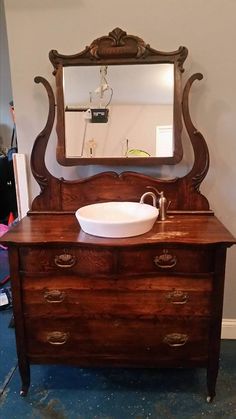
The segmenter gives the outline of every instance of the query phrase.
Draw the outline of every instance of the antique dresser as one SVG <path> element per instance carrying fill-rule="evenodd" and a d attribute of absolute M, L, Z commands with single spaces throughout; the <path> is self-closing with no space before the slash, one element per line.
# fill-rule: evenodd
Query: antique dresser
<path fill-rule="evenodd" d="M 34 200 L 28 215 L 6 234 L 1 241 L 8 245 L 12 285 L 17 350 L 22 384 L 21 395 L 26 395 L 30 384 L 30 364 L 69 364 L 84 367 L 97 366 L 170 368 L 175 367 L 204 367 L 207 371 L 207 401 L 214 398 L 219 361 L 226 254 L 226 249 L 235 243 L 235 239 L 215 217 L 206 198 L 199 191 L 199 186 L 207 173 L 209 164 L 208 150 L 204 138 L 194 126 L 190 118 L 188 104 L 189 90 L 194 80 L 203 78 L 199 73 L 189 78 L 182 93 L 180 82 L 187 50 L 183 47 L 172 53 L 163 53 L 153 50 L 138 37 L 128 35 L 118 28 L 105 37 L 99 38 L 77 56 L 64 56 L 51 50 L 50 58 L 54 66 L 57 85 L 57 103 L 58 161 L 66 165 L 104 163 L 103 158 L 68 160 L 65 156 L 65 136 L 62 79 L 64 66 L 125 64 L 166 62 L 173 64 L 175 77 L 174 115 L 175 149 L 174 159 L 149 157 L 148 165 L 178 164 L 182 156 L 182 143 L 177 141 L 182 127 L 182 116 L 193 149 L 194 159 L 191 170 L 184 176 L 166 179 L 146 175 L 129 170 L 135 161 L 118 157 L 109 159 L 109 165 L 127 164 L 129 169 L 119 174 L 114 170 L 73 181 L 56 178 L 49 171 L 45 163 L 45 153 L 55 116 L 55 103 L 54 94 L 48 82 L 42 76 L 35 79 L 46 87 L 49 100 L 49 113 L 46 125 L 35 141 L 31 157 L 31 167 L 33 175 L 40 186 L 41 192 Z M 165 221 L 157 220 L 152 230 L 142 235 L 126 238 L 102 238 L 87 234 L 82 230 L 75 216 L 75 211 L 86 204 L 111 201 L 138 201 L 148 185 L 162 191 L 171 203 Z M 144 161 L 138 156 L 134 164 L 141 165 Z"/>

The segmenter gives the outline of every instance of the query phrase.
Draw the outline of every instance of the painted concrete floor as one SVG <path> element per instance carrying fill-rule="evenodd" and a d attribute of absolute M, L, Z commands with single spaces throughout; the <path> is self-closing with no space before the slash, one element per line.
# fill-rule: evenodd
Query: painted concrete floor
<path fill-rule="evenodd" d="M 221 364 L 217 384 L 217 394 L 212 404 L 206 404 L 206 375 L 205 370 L 198 369 L 182 370 L 114 369 L 82 369 L 73 367 L 57 366 L 31 366 L 31 385 L 27 398 L 19 397 L 20 384 L 15 347 L 14 329 L 8 327 L 12 316 L 11 310 L 0 311 L 0 419 L 130 419 L 186 419 L 215 418 L 236 419 L 236 341 L 228 340 L 222 341 Z"/>
<path fill-rule="evenodd" d="M 221 365 L 217 385 L 217 395 L 212 404 L 207 404 L 205 400 L 206 393 L 205 378 L 205 371 L 200 369 L 182 370 L 113 369 L 82 369 L 73 367 L 51 366 L 31 366 L 31 385 L 27 398 L 19 397 L 20 381 L 17 366 L 14 338 L 14 329 L 8 327 L 11 317 L 11 311 L 0 311 L 0 334 L 1 338 L 0 363 L 0 389 L 1 393 L 0 414 L 1 419 L 29 418 L 36 419 L 126 419 L 130 418 L 143 419 L 204 418 L 223 418 L 231 419 L 236 418 L 236 341 L 226 340 L 222 342 Z"/>

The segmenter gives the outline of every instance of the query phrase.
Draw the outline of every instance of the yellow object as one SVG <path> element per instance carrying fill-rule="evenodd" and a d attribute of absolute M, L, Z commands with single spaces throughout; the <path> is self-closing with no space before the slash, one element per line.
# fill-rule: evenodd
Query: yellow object
<path fill-rule="evenodd" d="M 129 157 L 150 157 L 150 154 L 143 150 L 135 149 L 132 149 L 128 150 L 126 155 Z"/>

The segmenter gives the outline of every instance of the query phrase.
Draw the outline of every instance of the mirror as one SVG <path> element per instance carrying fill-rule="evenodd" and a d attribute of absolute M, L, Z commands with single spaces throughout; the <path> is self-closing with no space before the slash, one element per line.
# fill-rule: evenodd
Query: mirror
<path fill-rule="evenodd" d="M 173 64 L 158 64 L 150 65 L 146 64 L 142 66 L 138 65 L 131 66 L 69 67 L 63 68 L 63 88 L 65 112 L 65 146 L 66 158 L 79 157 L 150 157 L 173 157 L 173 103 L 174 73 Z M 93 122 L 91 110 L 96 109 L 98 113 L 105 109 L 108 113 L 104 121 Z"/>
<path fill-rule="evenodd" d="M 139 37 L 127 34 L 117 27 L 107 35 L 97 39 L 83 51 L 74 55 L 63 55 L 54 50 L 50 52 L 49 57 L 55 69 L 57 92 L 57 132 L 58 136 L 57 159 L 63 165 L 89 164 L 128 165 L 174 164 L 180 161 L 183 154 L 181 138 L 182 122 L 181 99 L 182 99 L 181 74 L 183 70 L 183 63 L 187 55 L 186 47 L 181 47 L 176 51 L 168 53 L 154 50 Z"/>

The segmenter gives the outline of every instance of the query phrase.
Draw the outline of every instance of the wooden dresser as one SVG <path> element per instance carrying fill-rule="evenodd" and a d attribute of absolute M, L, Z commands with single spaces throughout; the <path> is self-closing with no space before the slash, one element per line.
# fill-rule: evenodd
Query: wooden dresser
<path fill-rule="evenodd" d="M 53 64 L 56 81 L 56 102 L 53 90 L 47 80 L 36 76 L 35 81 L 43 85 L 48 95 L 49 109 L 46 125 L 35 141 L 31 156 L 31 171 L 40 188 L 40 194 L 33 200 L 29 214 L 4 236 L 1 240 L 9 249 L 17 349 L 22 383 L 21 395 L 26 395 L 30 384 L 30 364 L 39 363 L 69 364 L 81 366 L 174 367 L 205 367 L 207 371 L 207 401 L 214 398 L 219 359 L 226 253 L 227 248 L 236 243 L 235 239 L 216 218 L 210 208 L 207 198 L 200 193 L 200 186 L 208 171 L 209 165 L 208 147 L 203 136 L 192 123 L 189 112 L 189 93 L 193 82 L 202 78 L 200 72 L 190 76 L 182 92 L 181 77 L 184 70 L 183 63 L 187 56 L 187 49 L 183 47 L 168 53 L 153 49 L 139 37 L 127 34 L 117 27 L 105 37 L 100 37 L 78 54 L 66 56 L 52 49 L 49 56 Z M 153 65 L 171 62 L 174 81 L 173 100 L 173 157 L 126 158 L 122 157 L 102 158 L 67 158 L 65 139 L 65 111 L 63 77 L 64 66 L 97 66 L 145 64 Z M 139 236 L 122 239 L 105 239 L 86 234 L 80 228 L 75 216 L 75 211 L 85 205 L 102 202 L 115 201 L 138 202 L 148 187 L 161 191 L 171 204 L 166 220 L 156 222 L 151 231 Z M 98 164 L 129 167 L 127 171 L 106 171 L 89 177 L 71 181 L 53 176 L 45 165 L 45 157 L 47 145 L 55 120 L 55 109 L 57 109 L 57 160 L 64 165 L 93 165 Z M 182 177 L 168 179 L 158 178 L 158 172 L 153 176 L 145 175 L 146 165 L 152 166 L 153 172 L 164 165 L 180 163 L 183 155 L 181 136 L 183 120 L 192 148 L 193 160 L 190 171 Z M 143 174 L 130 170 L 139 165 L 143 167 Z M 144 135 L 146 145 L 149 140 Z"/>
<path fill-rule="evenodd" d="M 22 394 L 26 394 L 29 386 L 29 364 L 53 363 L 86 366 L 180 367 L 206 367 L 208 395 L 210 399 L 214 397 L 219 357 L 226 248 L 235 242 L 232 236 L 213 215 L 170 215 L 166 221 L 156 223 L 152 231 L 144 235 L 127 239 L 107 239 L 90 236 L 81 231 L 75 215 L 58 215 L 28 216 L 4 237 L 9 249 L 17 343 L 20 371 L 22 379 Z"/>

